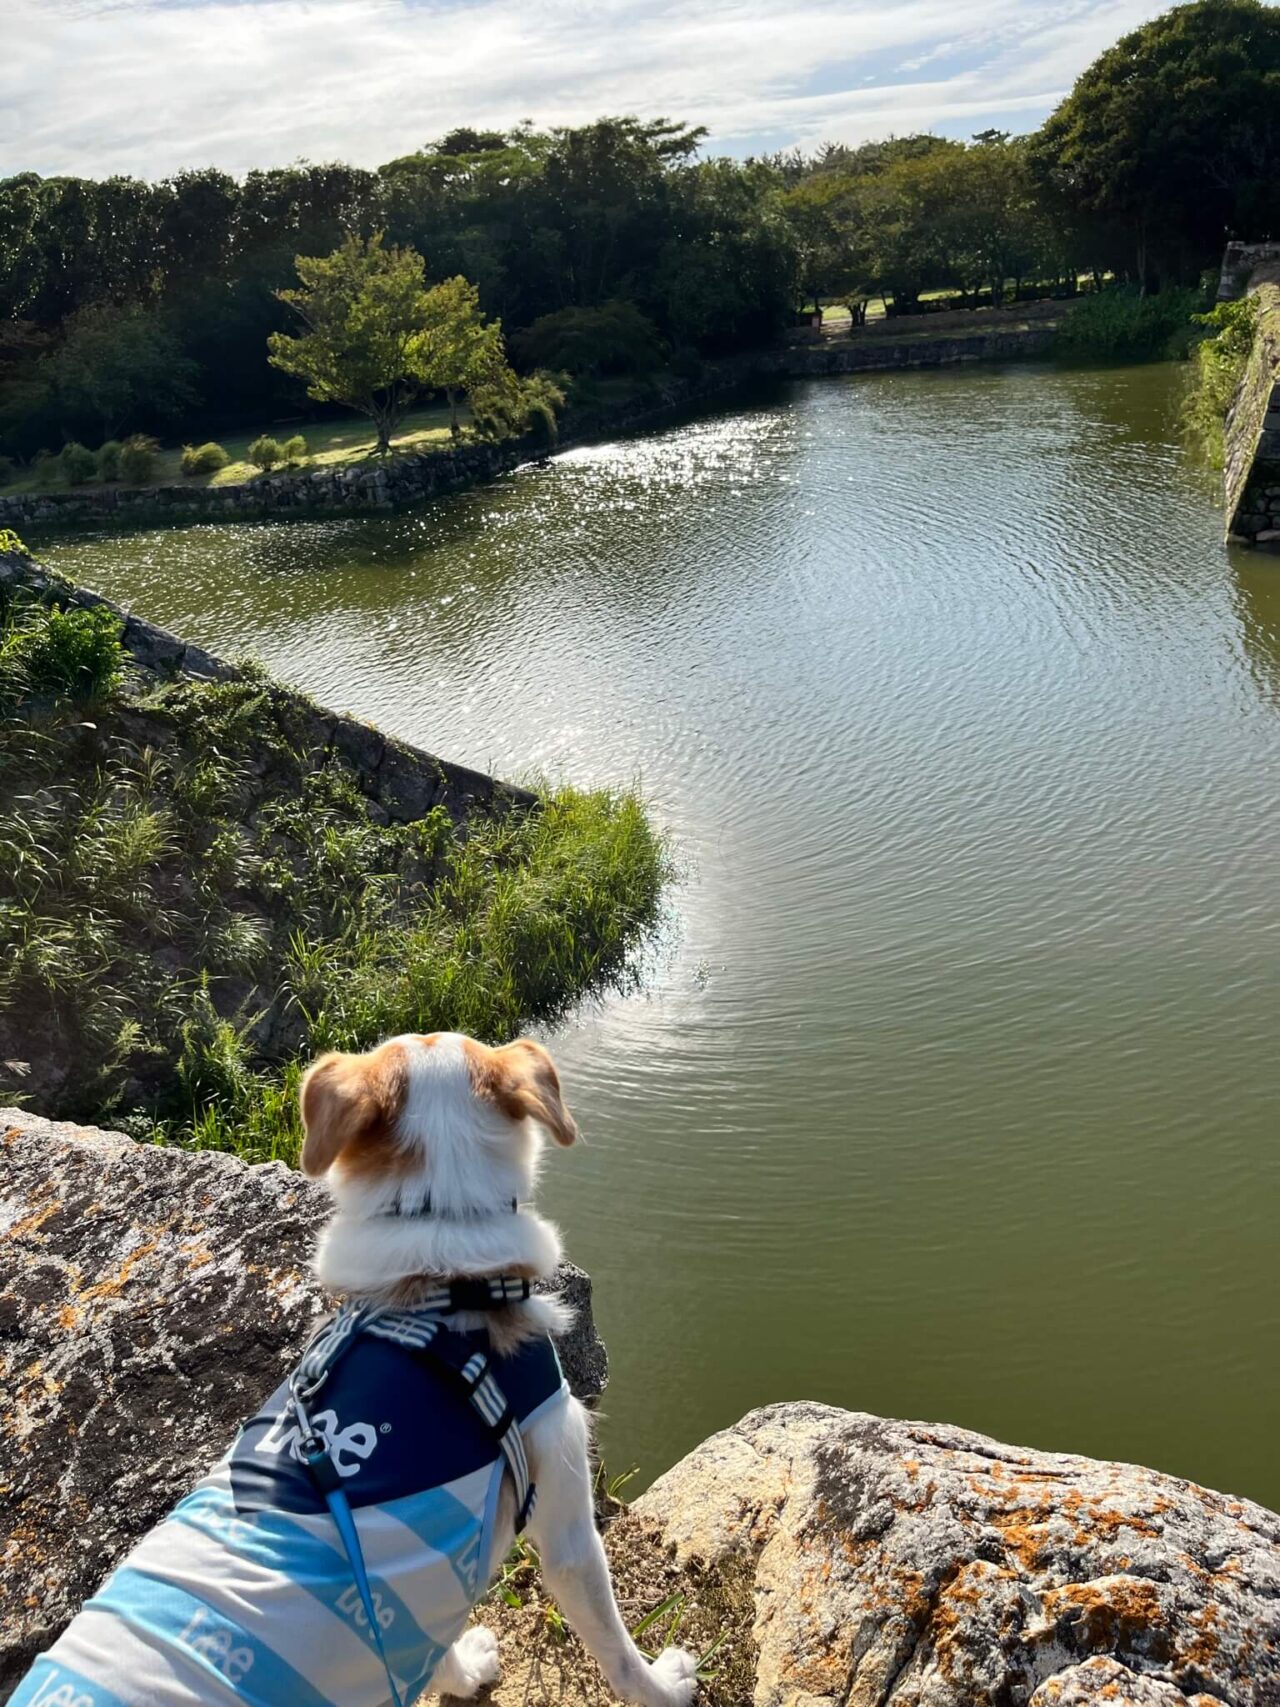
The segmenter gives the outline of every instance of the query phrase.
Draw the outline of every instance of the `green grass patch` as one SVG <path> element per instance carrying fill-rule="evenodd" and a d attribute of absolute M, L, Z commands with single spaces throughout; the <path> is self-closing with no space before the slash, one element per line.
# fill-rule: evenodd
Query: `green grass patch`
<path fill-rule="evenodd" d="M 656 922 L 670 861 L 634 793 L 545 788 L 533 808 L 511 807 L 455 824 L 442 807 L 409 826 L 376 823 L 350 771 L 312 746 L 305 701 L 259 674 L 223 684 L 185 680 L 130 688 L 113 614 L 17 600 L 2 613 L 0 645 L 0 1058 L 30 1065 L 0 1089 L 0 1101 L 28 1094 L 45 1113 L 119 1123 L 141 1135 L 292 1162 L 300 1139 L 294 1102 L 302 1064 L 323 1047 L 364 1048 L 392 1032 L 460 1029 L 495 1042 L 562 1015 L 581 995 L 633 980 L 636 951 Z"/>
<path fill-rule="evenodd" d="M 227 455 L 227 462 L 217 469 L 185 473 L 182 464 L 185 447 L 178 445 L 157 450 L 147 479 L 139 484 L 146 488 L 181 483 L 191 486 L 229 486 L 262 478 L 262 471 L 249 459 L 249 447 L 265 435 L 273 435 L 286 442 L 300 431 L 309 446 L 304 466 L 310 468 L 359 462 L 375 455 L 376 435 L 371 423 L 362 418 L 308 424 L 292 421 L 263 428 L 261 423 L 216 440 Z M 393 454 L 428 449 L 447 449 L 451 442 L 448 408 L 429 405 L 408 413 L 392 443 Z M 47 469 L 33 465 L 18 471 L 4 488 L 6 493 L 66 489 L 65 483 Z M 86 490 L 105 483 L 100 475 L 86 480 Z M 464 408 L 461 412 L 465 431 L 470 421 Z"/>

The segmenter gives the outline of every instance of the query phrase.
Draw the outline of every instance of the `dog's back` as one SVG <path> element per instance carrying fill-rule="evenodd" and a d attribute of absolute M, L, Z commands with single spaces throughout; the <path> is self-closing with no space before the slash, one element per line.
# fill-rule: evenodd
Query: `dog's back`
<path fill-rule="evenodd" d="M 386 1707 L 388 1683 L 350 1566 L 301 1452 L 301 1431 L 284 1385 L 246 1426 L 225 1457 L 119 1567 L 17 1689 L 11 1707 L 161 1707 L 222 1701 L 266 1707 Z M 431 1361 L 384 1340 L 365 1336 L 352 1346 L 323 1389 L 309 1420 L 324 1438 L 353 1510 L 386 1656 L 408 1702 L 426 1687 L 496 1567 L 497 1514 L 504 1459 L 463 1395 Z M 522 1430 L 569 1397 L 551 1342 L 540 1337 L 489 1363 Z M 484 1332 L 453 1339 L 488 1350 Z"/>

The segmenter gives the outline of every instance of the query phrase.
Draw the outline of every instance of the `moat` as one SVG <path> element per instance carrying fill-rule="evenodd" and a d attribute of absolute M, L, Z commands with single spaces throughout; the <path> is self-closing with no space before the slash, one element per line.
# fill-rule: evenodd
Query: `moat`
<path fill-rule="evenodd" d="M 1276 1505 L 1277 1303 L 1270 1283 L 1279 1208 L 1280 947 L 1272 868 L 1280 831 L 1280 564 L 1225 551 L 1221 516 L 1177 446 L 1177 369 L 1078 371 L 1026 365 L 793 383 L 769 403 L 560 458 L 419 512 L 384 518 L 32 539 L 46 561 L 218 652 L 255 654 L 282 676 L 431 750 L 517 780 L 535 771 L 586 783 L 639 781 L 675 840 L 684 874 L 641 992 L 580 1014 L 553 1040 L 588 1147 L 549 1159 L 544 1197 L 596 1285 L 596 1314 L 614 1360 L 603 1446 L 614 1470 L 638 1460 L 646 1480 L 703 1437 L 765 1400 L 805 1396 L 894 1416 L 946 1419 L 1018 1441 L 1149 1463 Z"/>

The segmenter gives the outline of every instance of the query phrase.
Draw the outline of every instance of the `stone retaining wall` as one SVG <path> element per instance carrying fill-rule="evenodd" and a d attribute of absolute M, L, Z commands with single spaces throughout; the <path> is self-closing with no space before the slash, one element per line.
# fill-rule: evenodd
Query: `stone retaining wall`
<path fill-rule="evenodd" d="M 88 487 L 83 489 L 0 495 L 0 527 L 97 526 L 139 527 L 160 524 L 392 512 L 494 480 L 518 466 L 547 457 L 548 447 L 530 437 L 498 444 L 469 444 L 448 452 L 402 453 L 383 460 L 267 475 L 232 486 L 198 486 L 187 482 L 150 488 Z M 648 391 L 617 404 L 577 409 L 567 420 L 558 449 L 657 426 L 676 412 L 722 401 L 763 379 L 779 379 L 947 365 L 966 361 L 1024 359 L 1048 353 L 1055 339 L 1057 325 L 1041 322 L 1021 328 L 998 324 L 942 337 L 928 330 L 892 337 L 882 333 L 785 345 L 711 363 L 692 376 L 662 375 Z"/>
<path fill-rule="evenodd" d="M 1267 261 L 1254 269 L 1247 288 L 1257 304 L 1256 334 L 1246 370 L 1226 420 L 1224 432 L 1224 492 L 1228 537 L 1241 543 L 1272 548 L 1280 547 L 1280 261 Z"/>
<path fill-rule="evenodd" d="M 408 745 L 351 716 L 328 711 L 295 690 L 273 683 L 270 691 L 286 699 L 306 745 L 319 754 L 336 756 L 351 772 L 373 807 L 371 815 L 385 822 L 414 822 L 441 805 L 459 822 L 475 809 L 506 803 L 528 806 L 536 799 L 532 793 Z M 0 597 L 17 589 L 63 606 L 104 607 L 117 612 L 123 623 L 122 645 L 144 677 L 163 680 L 183 674 L 215 681 L 242 678 L 245 672 L 92 591 L 56 577 L 23 553 L 0 552 Z"/>

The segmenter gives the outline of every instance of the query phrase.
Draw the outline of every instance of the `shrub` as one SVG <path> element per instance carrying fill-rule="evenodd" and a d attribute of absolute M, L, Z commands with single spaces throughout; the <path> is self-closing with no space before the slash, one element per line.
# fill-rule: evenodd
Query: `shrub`
<path fill-rule="evenodd" d="M 11 704 L 32 695 L 73 702 L 104 697 L 117 689 L 123 672 L 120 618 L 106 606 L 65 609 L 34 604 L 7 627 L 0 639 L 0 703 Z"/>
<path fill-rule="evenodd" d="M 120 474 L 123 479 L 132 484 L 143 484 L 150 480 L 154 472 L 156 457 L 160 448 L 157 440 L 147 435 L 132 435 L 121 447 L 120 458 Z"/>
<path fill-rule="evenodd" d="M 1194 338 L 1194 317 L 1206 306 L 1202 290 L 1189 287 L 1174 287 L 1144 296 L 1133 286 L 1117 286 L 1080 298 L 1065 316 L 1058 338 L 1058 349 L 1072 356 L 1105 359 L 1149 360 L 1185 356 Z"/>
<path fill-rule="evenodd" d="M 13 459 L 6 455 L 0 455 L 0 487 L 9 484 L 14 476 L 16 465 Z"/>
<path fill-rule="evenodd" d="M 104 481 L 114 481 L 120 479 L 122 447 L 120 440 L 111 439 L 104 442 L 99 448 L 96 454 L 97 470 L 100 479 Z"/>
<path fill-rule="evenodd" d="M 300 433 L 289 438 L 284 444 L 282 448 L 283 459 L 290 464 L 301 463 L 308 455 L 308 446 L 305 437 Z"/>
<path fill-rule="evenodd" d="M 255 466 L 265 472 L 269 471 L 280 463 L 284 457 L 284 449 L 273 436 L 262 434 L 250 444 L 247 451 L 247 459 Z"/>
<path fill-rule="evenodd" d="M 61 479 L 69 486 L 78 486 L 93 478 L 97 472 L 97 463 L 95 455 L 83 445 L 74 440 L 64 445 L 59 457 Z"/>
<path fill-rule="evenodd" d="M 197 446 L 187 445 L 183 447 L 180 462 L 182 475 L 190 477 L 215 472 L 226 466 L 230 459 L 224 448 L 216 442 L 211 441 Z"/>
<path fill-rule="evenodd" d="M 60 472 L 60 460 L 58 456 L 46 448 L 42 448 L 33 455 L 31 466 L 33 483 L 40 488 L 52 485 Z"/>
<path fill-rule="evenodd" d="M 1244 374 L 1253 342 L 1257 318 L 1257 299 L 1246 297 L 1237 301 L 1223 303 L 1195 319 L 1210 332 L 1195 349 L 1193 378 L 1182 408 L 1182 424 L 1191 447 L 1211 468 L 1222 469 L 1224 458 L 1224 421 Z"/>

